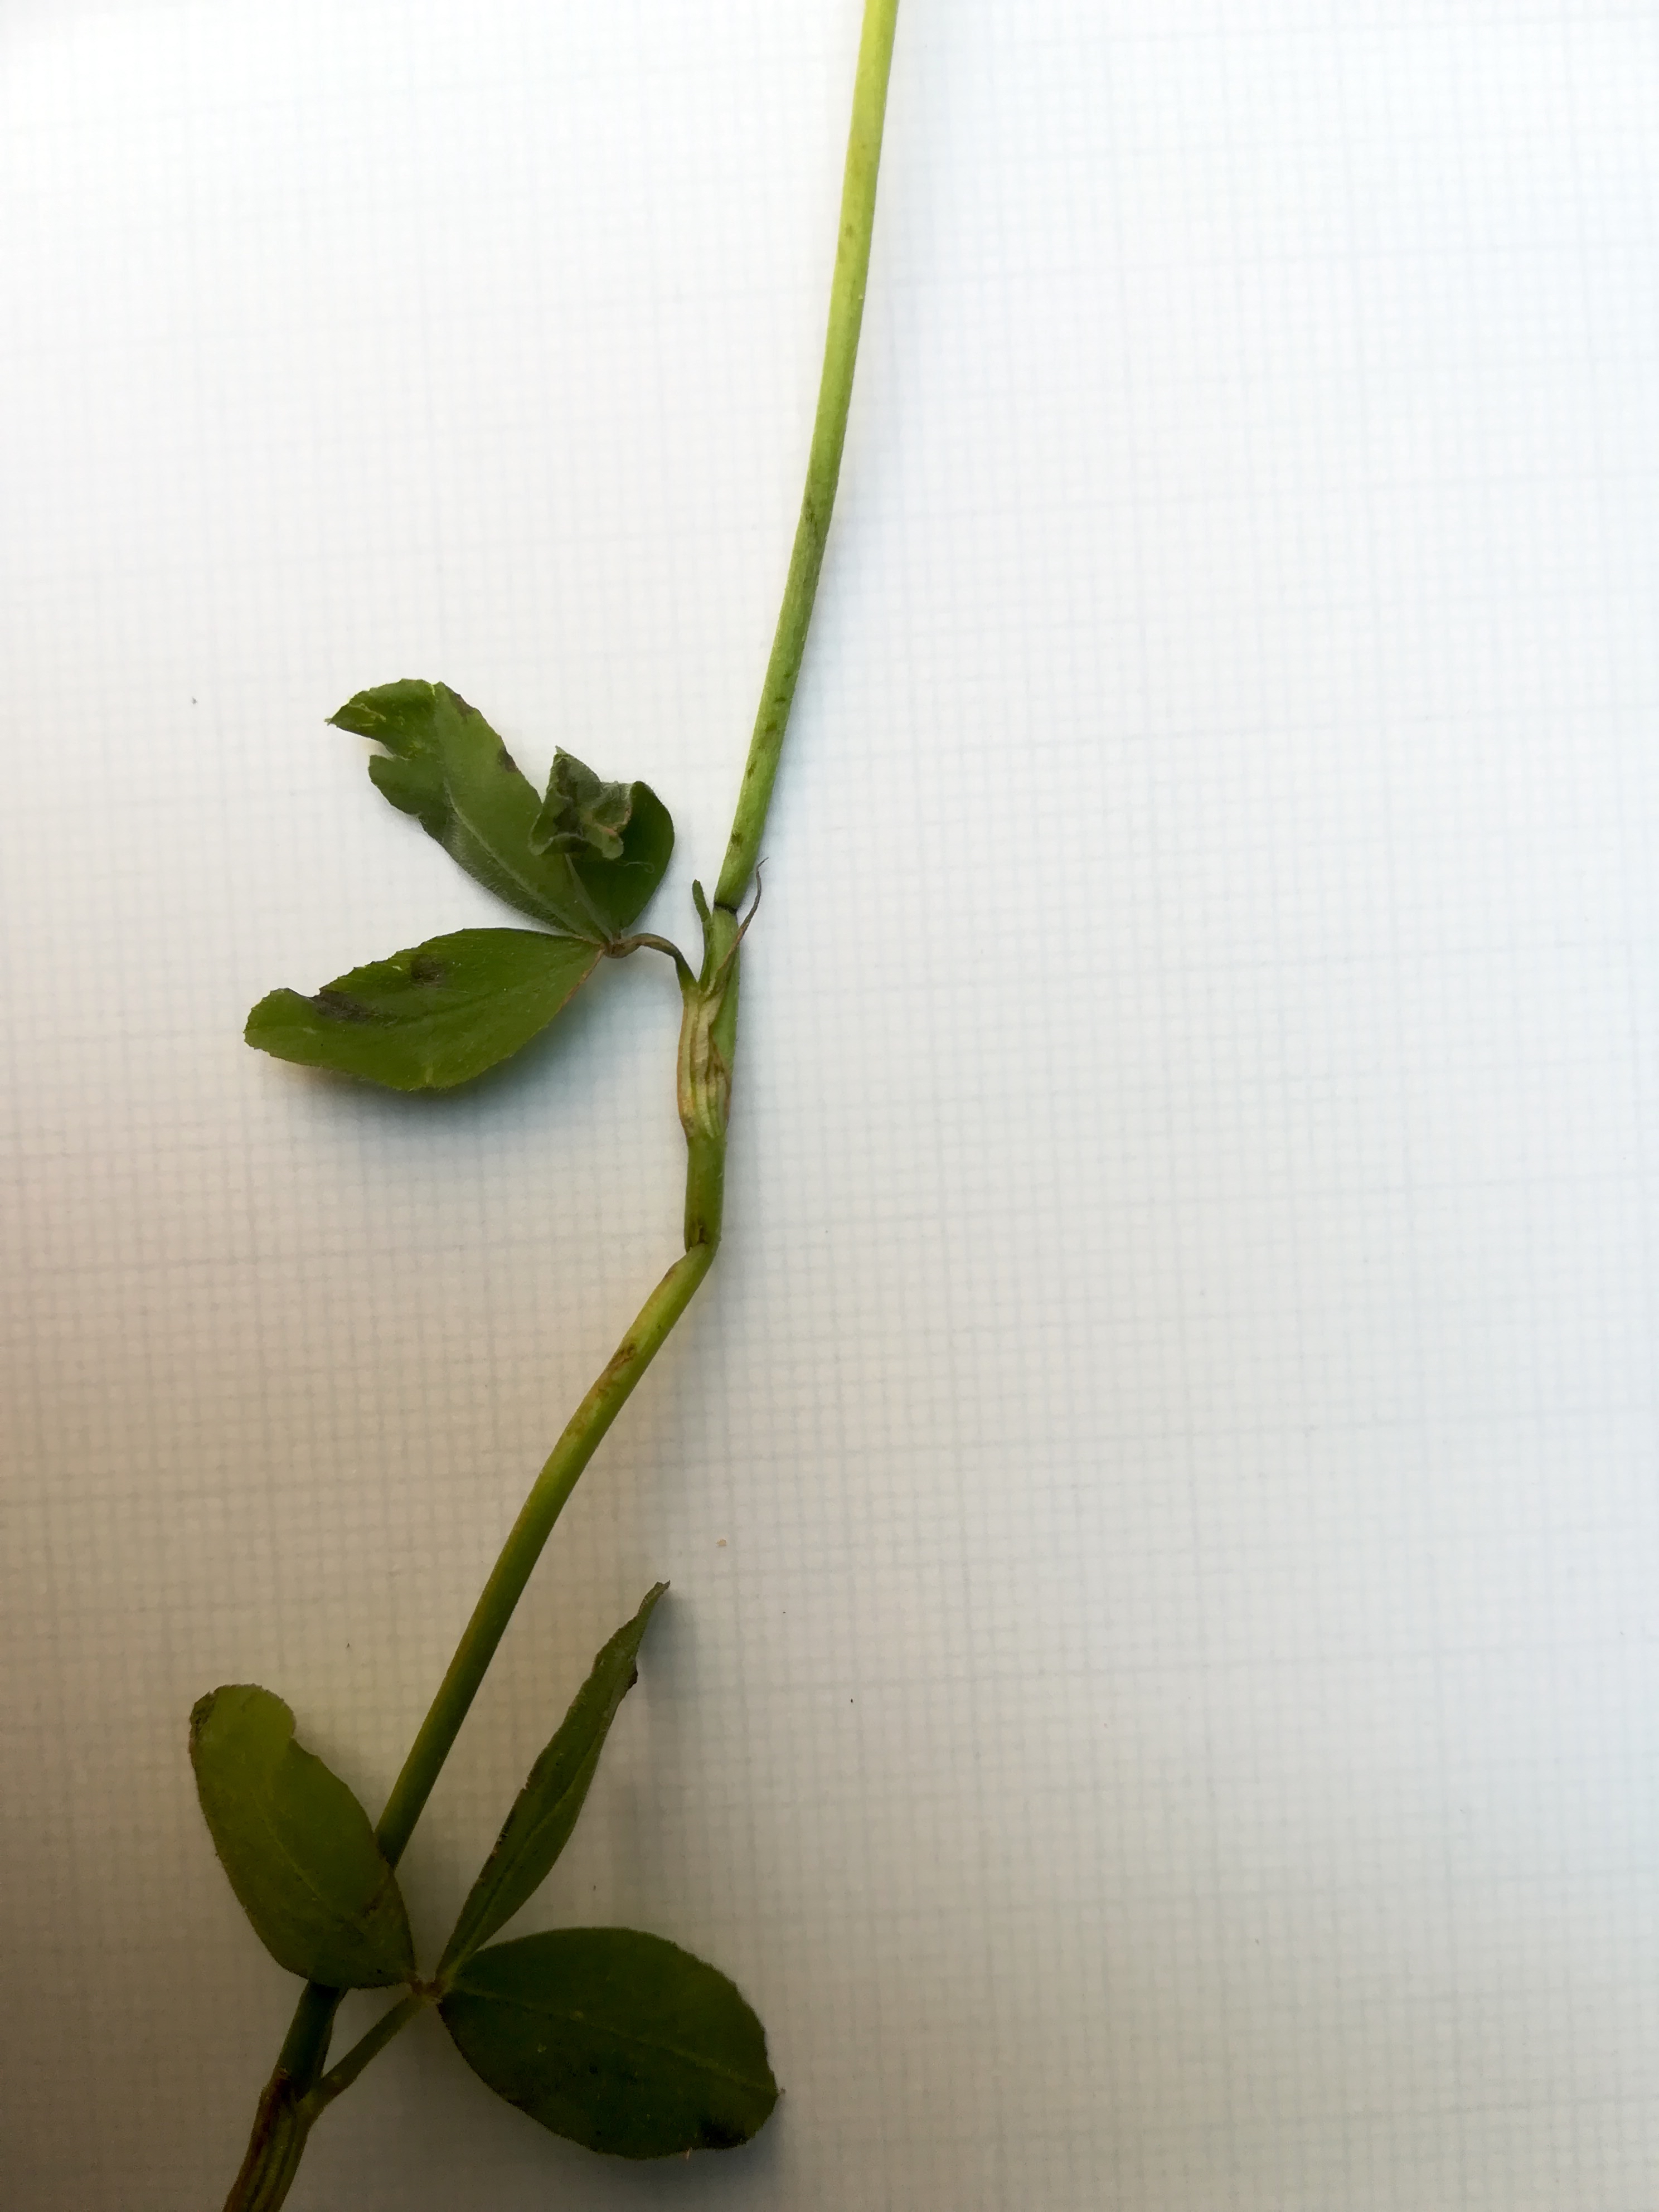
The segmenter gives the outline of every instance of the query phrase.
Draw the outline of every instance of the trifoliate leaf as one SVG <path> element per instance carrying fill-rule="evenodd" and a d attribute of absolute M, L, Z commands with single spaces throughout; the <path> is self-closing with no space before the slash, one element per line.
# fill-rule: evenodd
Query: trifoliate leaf
<path fill-rule="evenodd" d="M 437 1970 L 440 1979 L 485 1942 L 527 1901 L 546 1876 L 574 1831 L 612 1722 L 624 1696 L 637 1679 L 636 1657 L 652 1613 L 667 1585 L 659 1583 L 648 1593 L 635 1615 L 605 1644 L 556 1733 L 538 1759 L 485 1864 L 466 1900 Z"/>
<path fill-rule="evenodd" d="M 441 2014 L 465 2060 L 489 2086 L 550 2130 L 595 2150 L 641 2159 L 740 2145 L 762 2127 L 778 2099 L 761 2022 L 728 1978 L 661 1937 L 620 1929 L 567 1929 L 486 1948 L 470 1960 L 441 2002 Z"/>
<path fill-rule="evenodd" d="M 408 1919 L 393 1871 L 377 1846 L 368 1815 L 346 1784 L 294 1740 L 294 1713 L 280 1698 L 256 1686 L 227 1686 L 200 1699 L 191 1713 L 190 1748 L 203 1812 L 232 1887 L 267 1949 L 288 1971 L 334 1988 L 386 1987 L 413 1975 L 415 1962 Z"/>
<path fill-rule="evenodd" d="M 448 1088 L 469 1080 L 515 1053 L 552 1021 L 597 964 L 601 952 L 593 942 L 511 929 L 477 929 L 453 933 L 349 971 L 307 998 L 289 988 L 271 992 L 252 1010 L 246 1028 L 246 1042 L 282 1059 L 356 1076 L 401 1091 Z"/>

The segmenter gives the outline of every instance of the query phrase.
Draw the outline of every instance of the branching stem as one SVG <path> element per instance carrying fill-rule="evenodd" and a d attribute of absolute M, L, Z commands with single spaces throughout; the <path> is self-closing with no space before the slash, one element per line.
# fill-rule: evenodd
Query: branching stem
<path fill-rule="evenodd" d="M 412 1990 L 380 2016 L 344 2057 L 318 2081 L 304 2100 L 303 2111 L 309 2122 L 351 2085 L 373 2058 L 432 2001 L 432 1993 L 424 1987 Z"/>
<path fill-rule="evenodd" d="M 803 500 L 776 632 L 712 915 L 704 904 L 705 953 L 699 976 L 667 940 L 641 934 L 628 943 L 664 951 L 675 959 L 685 1005 L 680 1051 L 680 1106 L 688 1142 L 684 1251 L 659 1282 L 560 1437 L 514 1522 L 389 1797 L 375 1833 L 388 1861 L 399 1859 L 560 1512 L 600 1442 L 708 1272 L 720 1240 L 730 1072 L 737 1025 L 739 908 L 753 878 L 808 633 L 840 472 L 867 276 L 879 158 L 898 0 L 866 0 L 823 363 Z M 290 2187 L 312 2123 L 429 1998 L 418 1990 L 392 2008 L 331 2072 L 324 2072 L 341 1990 L 307 1984 L 256 2118 L 253 2138 L 224 2212 L 276 2212 Z"/>

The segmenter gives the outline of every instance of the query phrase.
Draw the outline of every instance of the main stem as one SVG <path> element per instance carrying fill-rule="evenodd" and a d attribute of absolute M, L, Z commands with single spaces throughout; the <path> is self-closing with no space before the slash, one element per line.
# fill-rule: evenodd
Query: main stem
<path fill-rule="evenodd" d="M 739 908 L 754 873 L 811 623 L 841 469 L 866 295 L 888 83 L 899 0 L 866 0 L 845 168 L 826 344 L 804 493 L 786 586 L 733 822 L 715 894 L 717 906 Z"/>
<path fill-rule="evenodd" d="M 867 277 L 878 166 L 898 0 L 866 0 L 823 369 L 803 499 L 781 608 L 705 945 L 702 975 L 685 982 L 678 1091 L 688 1147 L 684 1252 L 662 1279 L 561 1436 L 516 1518 L 388 1799 L 375 1834 L 389 1863 L 401 1856 L 559 1514 L 595 1450 L 709 1270 L 720 1242 L 727 1100 L 737 1017 L 738 908 L 752 881 L 816 598 L 842 457 Z M 334 2017 L 344 1992 L 308 1983 L 258 2107 L 248 2150 L 224 2212 L 276 2212 L 288 2195 L 314 2118 L 421 2005 L 415 1996 L 395 2008 L 331 2077 L 325 2074 Z"/>

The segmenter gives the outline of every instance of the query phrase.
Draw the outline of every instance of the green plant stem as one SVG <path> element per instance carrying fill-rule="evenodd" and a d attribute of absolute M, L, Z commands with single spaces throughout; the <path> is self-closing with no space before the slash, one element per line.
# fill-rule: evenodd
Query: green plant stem
<path fill-rule="evenodd" d="M 846 162 L 828 331 L 805 489 L 786 586 L 732 830 L 715 894 L 715 904 L 734 910 L 740 905 L 754 873 L 811 623 L 841 468 L 866 294 L 888 83 L 899 0 L 866 0 Z"/>
<path fill-rule="evenodd" d="M 738 909 L 752 880 L 806 641 L 840 473 L 867 277 L 878 174 L 898 0 L 866 0 L 822 377 L 802 503 L 780 616 L 706 941 L 702 977 L 692 985 L 678 955 L 686 1003 L 681 1043 L 683 1116 L 688 1030 L 697 1024 L 728 1088 L 737 1026 Z M 724 1096 L 714 1127 L 705 1112 L 687 1121 L 686 1252 L 666 1273 L 556 1443 L 515 1522 L 383 1811 L 376 1835 L 389 1861 L 400 1857 L 558 1515 L 597 1447 L 708 1271 L 720 1240 L 726 1144 Z M 417 1991 L 399 2003 L 325 2076 L 329 2040 L 343 1992 L 314 1984 L 307 1985 L 259 2107 L 246 2156 L 224 2212 L 276 2212 L 288 2194 L 313 2121 L 426 2001 Z M 712 1008 L 704 986 L 720 996 Z"/>
<path fill-rule="evenodd" d="M 471 1614 L 448 1669 L 393 1787 L 375 1832 L 381 1849 L 393 1865 L 402 1854 L 552 1528 L 591 1457 L 706 1275 L 717 1247 L 708 1242 L 686 1251 L 665 1274 L 563 1431 L 526 1499 Z"/>
<path fill-rule="evenodd" d="M 226 2212 L 275 2212 L 286 2198 L 301 2159 L 312 2122 L 303 2108 L 292 2081 L 279 2067 L 261 2094 L 245 2157 L 226 2203 Z"/>
<path fill-rule="evenodd" d="M 326 2054 L 334 2017 L 345 1992 L 311 1982 L 304 1989 L 278 2057 L 276 2073 L 301 2086 L 300 2094 L 309 2089 L 319 2073 Z"/>
<path fill-rule="evenodd" d="M 308 2123 L 355 2081 L 363 2069 L 394 2037 L 432 2001 L 431 1993 L 423 1988 L 412 1990 L 382 2015 L 309 2093 L 303 2106 Z"/>

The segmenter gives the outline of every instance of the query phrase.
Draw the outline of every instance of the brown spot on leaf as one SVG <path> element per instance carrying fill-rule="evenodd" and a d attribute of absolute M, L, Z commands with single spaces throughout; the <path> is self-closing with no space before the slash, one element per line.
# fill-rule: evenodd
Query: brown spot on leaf
<path fill-rule="evenodd" d="M 371 1024 L 374 1018 L 373 1012 L 360 1001 L 329 985 L 314 994 L 310 1002 L 319 1012 L 336 1019 L 359 1024 Z"/>

